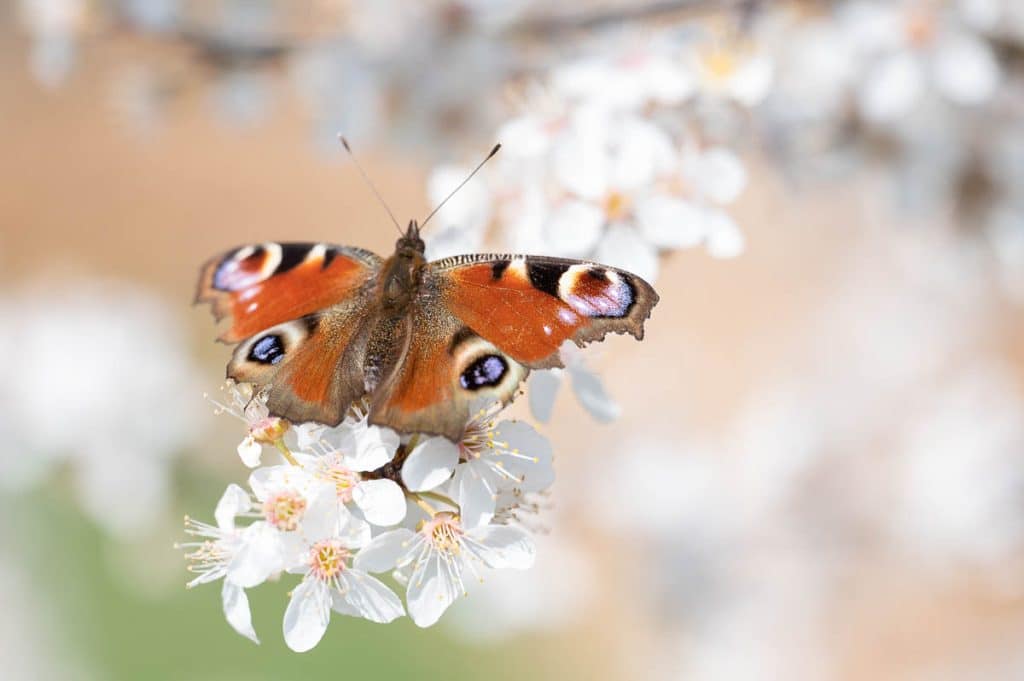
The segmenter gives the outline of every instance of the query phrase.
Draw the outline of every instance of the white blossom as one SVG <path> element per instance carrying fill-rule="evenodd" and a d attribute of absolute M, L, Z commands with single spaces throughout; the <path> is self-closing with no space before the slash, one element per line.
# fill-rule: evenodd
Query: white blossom
<path fill-rule="evenodd" d="M 30 67 L 33 75 L 39 83 L 50 88 L 55 88 L 63 84 L 70 74 L 77 55 L 77 42 L 86 24 L 88 9 L 86 0 L 21 0 L 18 4 L 20 23 L 31 36 Z"/>
<path fill-rule="evenodd" d="M 399 443 L 398 435 L 393 430 L 367 425 L 365 414 L 360 411 L 335 428 L 303 428 L 294 440 L 301 448 L 292 453 L 294 461 L 288 464 L 256 470 L 250 478 L 250 483 L 256 493 L 266 496 L 275 485 L 299 490 L 310 499 L 324 490 L 332 494 L 341 512 L 347 516 L 350 508 L 359 516 L 351 518 L 348 523 L 368 539 L 370 531 L 369 523 L 381 526 L 394 525 L 403 519 L 406 507 L 403 492 L 393 480 L 364 475 L 386 465 L 392 460 Z"/>
<path fill-rule="evenodd" d="M 506 420 L 496 422 L 497 405 L 483 406 L 473 414 L 458 445 L 460 462 L 455 468 L 451 485 L 452 497 L 458 504 L 462 519 L 471 527 L 491 521 L 495 514 L 499 497 L 504 492 L 513 489 L 521 493 L 539 492 L 549 487 L 554 479 L 551 444 L 526 422 Z"/>
<path fill-rule="evenodd" d="M 236 449 L 241 460 L 247 467 L 254 468 L 260 465 L 265 446 L 280 443 L 290 424 L 285 420 L 271 415 L 266 405 L 266 395 L 254 392 L 251 384 L 240 384 L 230 381 L 221 388 L 227 393 L 228 405 L 212 400 L 217 407 L 216 413 L 229 413 L 247 424 L 247 433 Z"/>
<path fill-rule="evenodd" d="M 479 576 L 480 567 L 526 569 L 534 563 L 534 543 L 524 529 L 509 525 L 464 525 L 456 513 L 440 510 L 421 524 L 417 531 L 401 528 L 380 534 L 358 554 L 354 564 L 356 568 L 377 573 L 398 569 L 407 574 L 406 598 L 409 615 L 418 626 L 427 627 L 435 623 L 460 594 L 466 594 L 465 578 Z"/>
<path fill-rule="evenodd" d="M 720 38 L 711 38 L 698 43 L 692 50 L 689 57 L 701 95 L 732 101 L 744 107 L 752 107 L 760 103 L 769 93 L 774 77 L 774 63 L 770 56 L 759 51 L 756 44 L 732 44 Z"/>
<path fill-rule="evenodd" d="M 603 108 L 636 111 L 649 104 L 671 106 L 683 103 L 695 93 L 697 86 L 695 74 L 677 56 L 674 49 L 664 41 L 657 41 L 652 45 L 635 46 L 608 54 L 592 55 L 557 66 L 553 69 L 550 77 L 553 90 L 569 100 L 599 106 Z"/>
<path fill-rule="evenodd" d="M 284 568 L 277 534 L 273 527 L 265 523 L 256 523 L 244 528 L 236 527 L 235 518 L 249 511 L 251 507 L 250 497 L 241 487 L 232 484 L 225 491 L 215 510 L 216 526 L 186 518 L 186 531 L 198 540 L 177 545 L 188 551 L 189 570 L 197 575 L 187 584 L 189 588 L 222 579 L 222 601 L 226 619 L 237 632 L 255 642 L 259 642 L 252 625 L 249 603 L 244 589 L 257 586 L 274 573 Z"/>
<path fill-rule="evenodd" d="M 954 13 L 925 3 L 900 0 L 886 3 L 864 1 L 848 3 L 838 15 L 839 22 L 849 33 L 856 51 L 866 63 L 865 75 L 859 89 L 858 104 L 861 114 L 872 123 L 888 124 L 907 116 L 931 90 L 957 105 L 974 106 L 984 103 L 994 95 L 1001 79 L 1001 71 L 997 58 L 988 44 L 970 30 L 959 24 Z"/>
<path fill-rule="evenodd" d="M 347 615 L 361 617 L 380 623 L 387 623 L 403 615 L 404 610 L 397 596 L 385 585 L 351 563 L 352 554 L 364 543 L 358 532 L 349 531 L 346 524 L 350 518 L 338 513 L 338 506 L 329 490 L 321 494 L 310 509 L 297 536 L 295 558 L 288 571 L 304 575 L 302 581 L 292 592 L 284 617 L 283 628 L 285 641 L 292 650 L 303 653 L 316 646 L 326 631 L 332 610 Z"/>
<path fill-rule="evenodd" d="M 458 442 L 454 443 L 442 437 L 428 438 L 413 449 L 403 465 L 402 478 L 407 488 L 413 491 L 430 491 L 450 483 L 450 496 L 458 505 L 462 518 L 470 525 L 485 524 L 495 516 L 497 498 L 504 491 L 512 489 L 527 493 L 545 490 L 553 481 L 551 444 L 527 423 L 507 420 L 497 422 L 495 418 L 502 406 L 495 402 L 483 402 L 473 411 Z"/>
<path fill-rule="evenodd" d="M 921 415 L 908 424 L 901 464 L 903 474 L 894 530 L 901 544 L 933 561 L 963 560 L 996 565 L 1014 555 L 1024 541 L 1024 525 L 1012 511 L 1020 504 L 1024 474 L 1019 465 L 1019 451 L 1024 442 L 1024 428 L 1019 417 L 1024 402 L 1013 384 L 1005 378 L 1010 373 L 1004 366 L 979 366 L 959 377 L 931 400 Z"/>

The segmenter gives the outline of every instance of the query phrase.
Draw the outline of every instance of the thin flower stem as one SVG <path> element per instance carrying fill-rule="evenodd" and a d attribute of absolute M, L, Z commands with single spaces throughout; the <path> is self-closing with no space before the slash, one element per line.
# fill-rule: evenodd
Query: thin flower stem
<path fill-rule="evenodd" d="M 425 491 L 425 492 L 416 493 L 422 496 L 452 507 L 458 508 L 458 504 L 449 498 L 436 492 Z"/>
<path fill-rule="evenodd" d="M 407 493 L 407 496 L 411 499 L 432 518 L 436 515 L 437 511 L 418 494 L 411 493 Z"/>
<path fill-rule="evenodd" d="M 277 439 L 274 444 L 288 462 L 290 464 L 294 466 L 298 466 L 300 465 L 294 457 L 282 439 Z"/>

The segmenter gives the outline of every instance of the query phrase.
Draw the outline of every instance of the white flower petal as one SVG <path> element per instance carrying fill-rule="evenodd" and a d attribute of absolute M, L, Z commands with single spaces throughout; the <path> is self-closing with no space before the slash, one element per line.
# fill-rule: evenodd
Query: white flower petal
<path fill-rule="evenodd" d="M 234 630 L 255 643 L 260 644 L 252 623 L 251 612 L 247 596 L 243 588 L 225 580 L 222 587 L 222 601 L 225 618 Z"/>
<path fill-rule="evenodd" d="M 290 426 L 284 436 L 286 446 L 293 452 L 302 451 L 307 451 L 315 445 L 319 443 L 325 432 L 326 426 L 317 423 L 310 422 Z"/>
<path fill-rule="evenodd" d="M 449 571 L 442 568 L 441 561 L 436 553 L 432 552 L 410 577 L 407 592 L 407 600 L 409 615 L 417 626 L 428 627 L 437 622 L 441 616 L 459 595 L 459 587 L 452 579 Z"/>
<path fill-rule="evenodd" d="M 282 546 L 278 539 L 278 531 L 265 522 L 256 522 L 245 529 L 242 535 L 242 544 L 229 563 L 225 579 L 245 588 L 251 588 L 264 582 L 269 576 L 285 568 Z"/>
<path fill-rule="evenodd" d="M 343 614 L 361 617 L 377 623 L 387 623 L 404 615 L 405 611 L 401 601 L 392 590 L 379 580 L 357 569 L 346 569 L 342 577 L 346 591 L 342 594 L 336 592 L 332 594 L 333 608 Z"/>
<path fill-rule="evenodd" d="M 662 195 L 655 195 L 638 201 L 635 211 L 637 225 L 645 238 L 656 247 L 664 249 L 675 249 L 692 247 L 698 244 L 705 235 L 704 213 L 701 209 L 686 201 Z"/>
<path fill-rule="evenodd" d="M 898 50 L 906 45 L 906 30 L 904 9 L 899 2 L 849 2 L 839 7 L 836 15 L 843 33 L 858 53 L 865 55 Z"/>
<path fill-rule="evenodd" d="M 907 115 L 919 99 L 924 89 L 924 76 L 921 65 L 913 55 L 905 53 L 898 53 L 877 64 L 867 75 L 859 99 L 860 112 L 867 120 L 877 123 L 888 123 Z"/>
<path fill-rule="evenodd" d="M 534 429 L 530 424 L 523 421 L 501 421 L 495 430 L 495 440 L 502 442 L 512 451 L 502 454 L 500 449 L 495 457 L 509 473 L 520 480 L 514 486 L 525 492 L 539 492 L 550 486 L 554 480 L 554 472 L 552 464 L 553 454 L 550 441 Z M 476 526 L 464 519 L 464 526 L 469 527 Z M 570 376 L 574 373 L 576 369 L 570 369 Z"/>
<path fill-rule="evenodd" d="M 268 466 L 256 468 L 251 474 L 248 479 L 248 484 L 256 499 L 261 502 L 266 500 L 272 493 L 271 489 L 276 486 L 277 470 L 282 466 Z"/>
<path fill-rule="evenodd" d="M 459 458 L 458 449 L 455 444 L 443 437 L 430 437 L 415 447 L 404 463 L 402 469 L 402 478 L 406 488 L 412 491 L 425 491 L 433 489 L 442 484 L 450 478 Z"/>
<path fill-rule="evenodd" d="M 233 530 L 235 526 L 235 517 L 241 513 L 247 511 L 251 508 L 251 500 L 248 494 L 239 485 L 232 483 L 226 489 L 215 509 L 214 516 L 218 527 L 223 530 Z"/>
<path fill-rule="evenodd" d="M 400 438 L 396 432 L 388 428 L 372 426 L 354 430 L 355 444 L 354 456 L 347 457 L 347 462 L 354 471 L 372 471 L 384 466 L 392 460 L 400 442 Z"/>
<path fill-rule="evenodd" d="M 303 494 L 307 493 L 314 482 L 313 478 L 301 467 L 288 464 L 276 466 L 270 466 L 258 468 L 251 473 L 248 480 L 249 486 L 257 500 L 264 501 L 271 495 L 284 489 L 293 490 Z M 300 463 L 304 464 L 311 459 L 301 454 L 295 454 Z"/>
<path fill-rule="evenodd" d="M 696 83 L 693 75 L 681 63 L 665 58 L 654 58 L 642 69 L 642 74 L 647 82 L 647 87 L 653 99 L 661 103 L 671 105 L 680 104 L 694 94 L 696 90 Z"/>
<path fill-rule="evenodd" d="M 732 202 L 740 195 L 747 183 L 747 172 L 743 163 L 735 153 L 725 147 L 714 147 L 701 154 L 697 163 L 697 171 L 688 175 L 689 180 L 693 183 L 700 194 L 715 202 L 723 204 Z"/>
<path fill-rule="evenodd" d="M 353 549 L 363 547 L 371 541 L 372 535 L 372 528 L 369 522 L 353 513 L 344 505 L 339 503 L 337 506 L 339 519 L 337 537 L 347 548 Z"/>
<path fill-rule="evenodd" d="M 607 143 L 609 129 L 607 114 L 592 107 L 581 107 L 574 113 L 571 128 L 555 142 L 551 162 L 555 179 L 569 192 L 581 198 L 597 201 L 603 199 L 609 188 L 612 169 L 612 160 Z"/>
<path fill-rule="evenodd" d="M 462 520 L 466 527 L 473 527 L 488 523 L 493 518 L 495 510 L 495 495 L 488 483 L 488 478 L 497 477 L 489 475 L 486 464 L 478 460 L 461 464 L 456 468 L 454 482 L 454 489 Z"/>
<path fill-rule="evenodd" d="M 325 484 L 317 489 L 309 503 L 303 516 L 301 526 L 303 536 L 311 543 L 334 536 L 338 533 L 342 522 L 343 505 L 338 501 L 336 489 L 333 485 Z M 349 513 L 345 513 L 346 518 Z"/>
<path fill-rule="evenodd" d="M 399 528 L 379 535 L 362 548 L 356 556 L 352 566 L 357 569 L 375 573 L 382 573 L 393 569 L 410 550 L 416 535 L 413 531 L 405 528 Z"/>
<path fill-rule="evenodd" d="M 348 453 L 354 451 L 354 438 L 357 432 L 367 427 L 366 420 L 354 420 L 349 414 L 341 423 L 334 427 L 325 427 L 319 431 L 319 437 L 316 442 L 328 451 L 334 451 Z"/>
<path fill-rule="evenodd" d="M 545 238 L 552 254 L 565 257 L 584 257 L 590 253 L 600 238 L 604 222 L 604 213 L 595 204 L 571 199 L 561 203 L 551 213 L 545 227 Z"/>
<path fill-rule="evenodd" d="M 964 105 L 976 105 L 984 103 L 993 96 L 999 84 L 1001 76 L 997 58 L 988 44 L 977 38 L 964 35 L 950 39 L 938 47 L 931 65 L 936 86 L 942 94 L 952 101 Z"/>
<path fill-rule="evenodd" d="M 613 187 L 621 191 L 634 191 L 648 186 L 659 176 L 671 170 L 677 163 L 677 157 L 672 140 L 662 129 L 646 120 L 636 117 L 629 117 L 619 124 L 616 136 L 616 152 L 613 157 L 610 181 Z"/>
<path fill-rule="evenodd" d="M 252 436 L 246 436 L 240 443 L 237 448 L 237 452 L 244 465 L 250 468 L 254 468 L 260 465 L 263 447 L 261 443 L 256 442 Z"/>
<path fill-rule="evenodd" d="M 1000 21 L 1002 17 L 1002 10 L 1003 0 L 959 0 L 956 4 L 958 14 L 962 16 L 967 25 L 981 32 L 990 32 L 998 30 Z"/>
<path fill-rule="evenodd" d="M 620 225 L 609 227 L 598 247 L 595 258 L 599 262 L 621 268 L 631 272 L 651 283 L 655 281 L 658 271 L 658 262 L 656 250 L 640 236 L 637 231 Z"/>
<path fill-rule="evenodd" d="M 353 501 L 362 511 L 366 519 L 374 525 L 383 526 L 395 525 L 404 519 L 406 511 L 406 503 L 404 494 L 401 489 L 394 481 L 387 479 L 361 481 L 353 491 Z"/>
<path fill-rule="evenodd" d="M 741 254 L 745 249 L 745 237 L 733 219 L 724 213 L 709 212 L 708 221 L 707 250 L 713 256 L 719 258 L 732 258 Z"/>
<path fill-rule="evenodd" d="M 473 548 L 490 568 L 528 569 L 534 564 L 536 549 L 532 537 L 524 530 L 518 527 L 507 525 L 488 525 L 467 531 L 466 536 L 474 540 Z"/>
<path fill-rule="evenodd" d="M 501 142 L 506 150 L 502 153 L 519 157 L 540 156 L 548 150 L 551 142 L 551 136 L 546 128 L 548 122 L 537 116 L 525 115 L 510 120 L 499 127 L 495 138 Z"/>
<path fill-rule="evenodd" d="M 573 60 L 557 66 L 550 72 L 550 84 L 552 89 L 561 96 L 574 99 L 591 99 L 595 93 L 600 93 L 607 88 L 611 70 L 605 60 L 591 57 Z"/>
<path fill-rule="evenodd" d="M 300 532 L 282 532 L 278 534 L 278 539 L 281 561 L 285 571 L 294 574 L 305 574 L 309 568 L 309 553 L 310 543 Z"/>
<path fill-rule="evenodd" d="M 306 578 L 293 591 L 284 616 L 283 627 L 285 641 L 289 648 L 296 652 L 305 652 L 315 647 L 323 637 L 329 623 L 331 599 L 328 587 L 315 578 Z"/>
<path fill-rule="evenodd" d="M 550 420 L 554 404 L 561 381 L 561 370 L 557 369 L 550 370 L 536 370 L 531 373 L 528 384 L 528 396 L 531 413 L 536 420 L 542 423 L 546 423 Z"/>
<path fill-rule="evenodd" d="M 621 413 L 621 408 L 618 404 L 607 392 L 599 376 L 595 373 L 583 368 L 571 368 L 569 372 L 573 390 L 579 402 L 595 420 L 605 423 L 615 420 Z"/>
<path fill-rule="evenodd" d="M 728 86 L 728 92 L 739 103 L 749 107 L 757 104 L 765 98 L 770 90 L 774 76 L 774 64 L 768 57 L 758 55 L 746 60 L 740 66 L 730 80 Z"/>

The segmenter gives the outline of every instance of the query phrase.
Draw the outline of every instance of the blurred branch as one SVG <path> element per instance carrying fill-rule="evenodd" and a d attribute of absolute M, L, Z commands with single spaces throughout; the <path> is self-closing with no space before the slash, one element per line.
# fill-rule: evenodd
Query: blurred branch
<path fill-rule="evenodd" d="M 519 24 L 512 29 L 513 33 L 546 34 L 595 29 L 620 22 L 646 20 L 675 15 L 719 11 L 737 11 L 745 18 L 759 9 L 768 0 L 661 0 L 660 2 L 622 7 L 572 15 L 554 16 L 531 20 Z"/>

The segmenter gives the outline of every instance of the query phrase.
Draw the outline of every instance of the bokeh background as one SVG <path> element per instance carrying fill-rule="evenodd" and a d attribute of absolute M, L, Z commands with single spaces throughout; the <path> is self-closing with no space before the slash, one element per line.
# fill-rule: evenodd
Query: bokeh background
<path fill-rule="evenodd" d="M 362 675 L 382 679 L 1016 679 L 1024 676 L 1024 269 L 1024 11 L 1016 0 L 845 2 L 418 2 L 223 0 L 17 0 L 0 8 L 0 402 L 0 655 L 6 679 L 289 679 Z M 267 240 L 323 240 L 391 252 L 394 230 L 336 141 L 342 131 L 400 220 L 421 216 L 498 140 L 507 147 L 426 232 L 437 248 L 523 248 L 616 260 L 650 275 L 661 295 L 642 343 L 616 336 L 584 355 L 622 411 L 610 424 L 595 418 L 564 389 L 544 430 L 555 446 L 558 480 L 544 510 L 537 567 L 485 583 L 431 630 L 335 618 L 322 645 L 307 655 L 289 653 L 279 635 L 286 586 L 273 584 L 252 592 L 258 648 L 224 623 L 216 586 L 187 591 L 178 541 L 184 513 L 207 518 L 224 485 L 247 475 L 234 452 L 239 425 L 214 414 L 202 395 L 218 388 L 227 355 L 205 310 L 190 308 L 198 265 L 232 245 Z M 670 139 L 684 171 L 665 186 L 639 172 L 591 192 L 569 186 L 602 154 L 551 161 L 564 135 L 601 141 L 617 160 L 650 139 L 650 125 Z M 652 190 L 697 207 L 667 236 L 622 206 Z M 574 118 L 594 104 L 629 119 L 633 135 Z"/>

